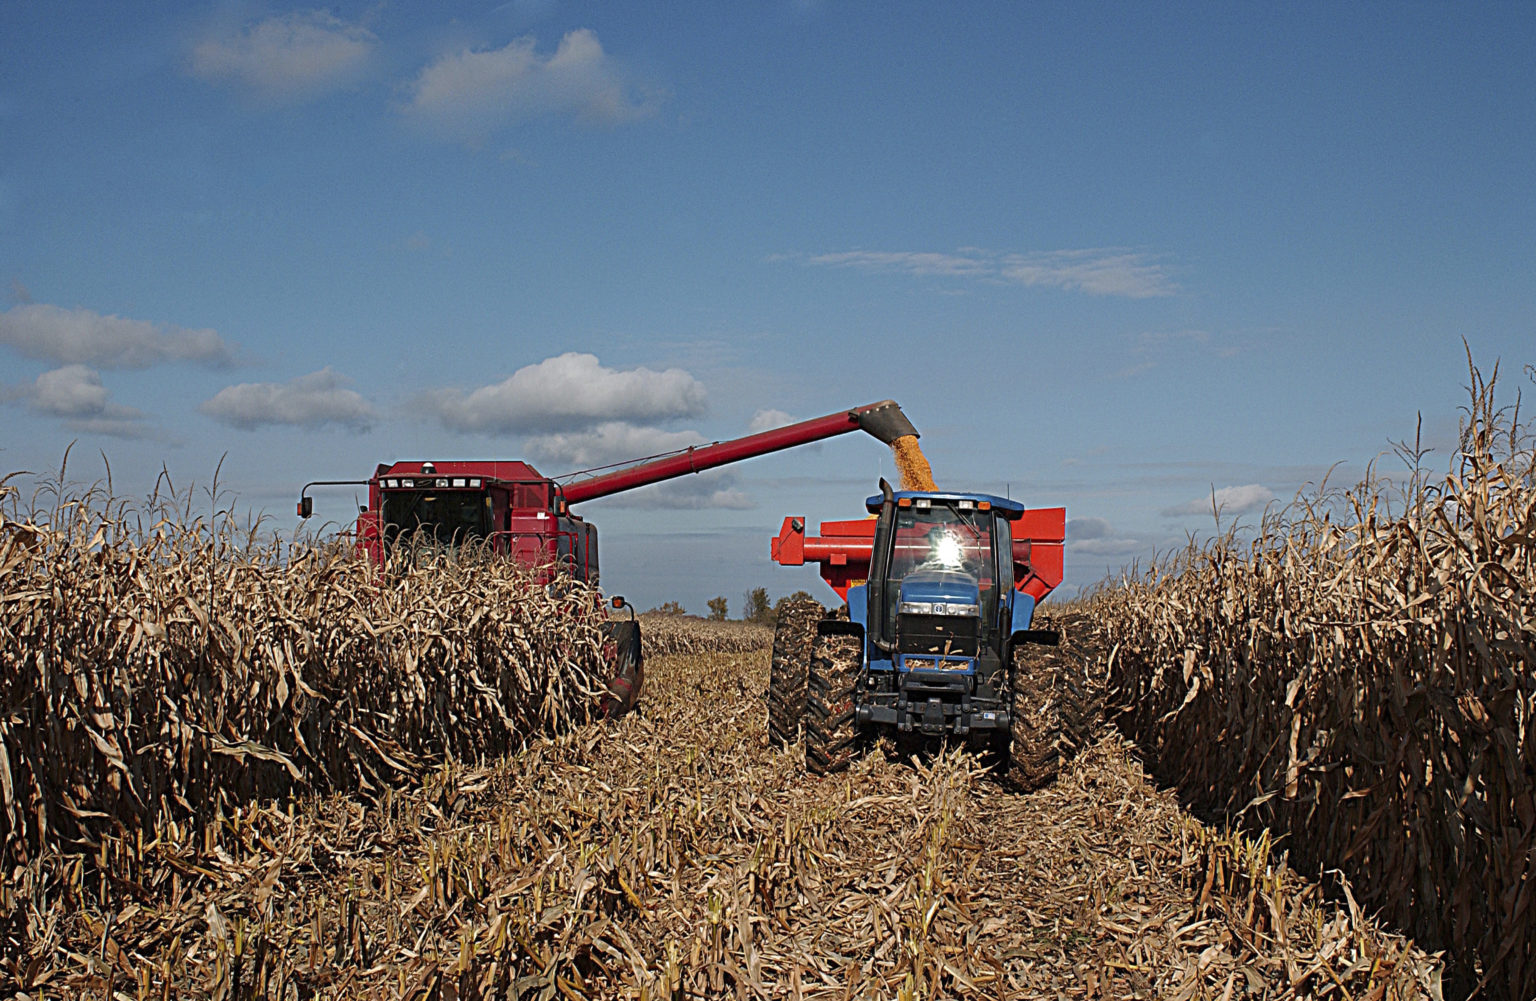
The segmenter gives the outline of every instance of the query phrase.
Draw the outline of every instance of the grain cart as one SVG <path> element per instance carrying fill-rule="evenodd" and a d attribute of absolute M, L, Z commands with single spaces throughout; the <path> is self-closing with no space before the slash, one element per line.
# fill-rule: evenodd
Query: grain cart
<path fill-rule="evenodd" d="M 599 581 L 597 527 L 572 511 L 572 505 L 861 429 L 887 444 L 916 432 L 895 401 L 887 400 L 731 440 L 698 446 L 625 464 L 551 479 L 524 461 L 410 460 L 378 465 L 372 478 L 350 481 L 312 481 L 301 490 L 297 515 L 306 519 L 313 513 L 311 486 L 368 486 L 368 502 L 356 520 L 356 547 L 378 565 L 403 547 L 427 543 L 444 546 L 475 544 L 537 571 L 540 583 L 551 583 L 560 573 L 595 586 Z M 629 710 L 638 699 L 643 679 L 643 654 L 638 623 L 631 612 L 629 620 L 608 622 L 606 653 L 611 669 L 605 708 L 614 714 Z M 624 608 L 623 599 L 615 596 L 612 607 Z"/>
<path fill-rule="evenodd" d="M 1062 695 L 1053 671 L 1028 654 L 1034 644 L 1057 644 L 1058 632 L 1031 628 L 1036 604 L 1062 581 L 1065 508 L 1027 509 L 1019 502 L 986 494 L 894 490 L 882 479 L 881 492 L 865 501 L 873 519 L 822 523 L 820 537 L 806 537 L 804 518 L 786 518 L 770 549 L 773 560 L 788 567 L 817 562 L 823 577 L 846 602 L 845 609 L 825 615 L 816 602 L 795 602 L 780 611 L 771 661 L 768 722 L 771 739 L 783 746 L 803 737 L 807 768 L 818 775 L 844 769 L 868 739 L 885 733 L 904 746 L 959 740 L 990 757 L 995 769 L 1028 788 L 1053 778 L 1059 759 L 1057 743 Z"/>

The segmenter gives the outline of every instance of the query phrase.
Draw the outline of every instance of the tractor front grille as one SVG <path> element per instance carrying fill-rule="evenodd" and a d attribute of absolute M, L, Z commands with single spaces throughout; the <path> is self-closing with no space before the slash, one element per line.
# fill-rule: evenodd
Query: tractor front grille
<path fill-rule="evenodd" d="M 959 616 L 920 614 L 902 614 L 897 619 L 897 645 L 900 653 L 927 656 L 969 658 L 978 655 L 980 620 L 977 616 Z"/>

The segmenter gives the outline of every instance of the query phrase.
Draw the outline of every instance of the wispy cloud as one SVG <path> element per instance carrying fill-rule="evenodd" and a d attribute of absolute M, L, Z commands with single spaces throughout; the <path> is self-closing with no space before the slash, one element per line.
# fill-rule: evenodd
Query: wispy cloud
<path fill-rule="evenodd" d="M 348 387 L 350 381 L 327 367 L 284 383 L 246 383 L 226 387 L 199 406 L 199 412 L 229 426 L 244 430 L 254 430 L 264 426 L 291 426 L 312 429 L 334 424 L 355 430 L 365 430 L 377 420 L 378 414 L 374 406 L 360 394 Z"/>
<path fill-rule="evenodd" d="M 520 433 L 553 433 L 588 430 L 606 422 L 637 424 L 703 415 L 706 404 L 705 388 L 687 371 L 676 368 L 657 371 L 642 367 L 622 371 L 605 367 L 595 355 L 571 352 L 520 369 L 503 381 L 468 391 L 450 388 L 428 391 L 414 400 L 413 409 L 436 418 L 449 430 L 464 432 Z"/>
<path fill-rule="evenodd" d="M 662 95 L 635 85 L 604 50 L 595 33 L 587 28 L 567 32 L 551 55 L 538 53 L 533 37 L 520 38 L 498 49 L 463 49 L 444 54 L 422 69 L 409 88 L 409 97 L 400 110 L 407 119 L 446 136 L 475 144 L 503 128 L 546 115 L 568 116 L 592 125 L 616 125 L 653 115 Z"/>
<path fill-rule="evenodd" d="M 1177 330 L 1145 331 L 1136 335 L 1129 348 L 1129 363 L 1113 374 L 1111 378 L 1127 378 L 1155 368 L 1171 360 L 1186 359 L 1194 355 L 1200 355 L 1225 359 L 1234 357 L 1240 350 L 1237 346 L 1212 336 L 1210 332 L 1202 329 L 1186 328 Z"/>
<path fill-rule="evenodd" d="M 84 308 L 67 309 L 47 304 L 23 303 L 0 314 L 0 342 L 26 356 L 64 365 L 79 364 L 112 369 L 142 369 L 160 363 L 185 361 L 220 367 L 234 363 L 235 348 L 211 329 L 191 329 L 153 324 L 112 315 L 103 315 Z"/>
<path fill-rule="evenodd" d="M 884 272 L 947 279 L 965 279 L 1030 287 L 1047 287 L 1098 295 L 1140 298 L 1170 296 L 1178 290 L 1157 255 L 1120 248 L 1072 249 L 1043 252 L 1001 254 L 965 247 L 954 253 L 895 251 L 849 251 L 809 255 L 778 255 L 777 259 L 797 260 L 809 266 L 855 269 L 868 272 Z"/>
<path fill-rule="evenodd" d="M 614 495 L 601 501 L 606 505 L 625 508 L 698 510 L 709 509 L 750 510 L 756 507 L 755 501 L 746 493 L 737 487 L 737 475 L 727 470 L 714 470 L 699 474 L 691 474 L 651 486 Z"/>
<path fill-rule="evenodd" d="M 1216 489 L 1210 494 L 1164 510 L 1163 515 L 1170 516 L 1209 515 L 1215 511 L 1224 517 L 1234 516 L 1261 509 L 1276 498 L 1274 492 L 1262 484 L 1250 484 L 1229 486 Z"/>
<path fill-rule="evenodd" d="M 190 66 L 192 74 L 207 81 L 238 85 L 265 99 L 287 102 L 312 98 L 356 84 L 366 72 L 379 40 L 367 29 L 340 20 L 325 11 L 315 10 L 278 15 L 229 31 L 210 33 L 199 40 L 192 48 Z"/>

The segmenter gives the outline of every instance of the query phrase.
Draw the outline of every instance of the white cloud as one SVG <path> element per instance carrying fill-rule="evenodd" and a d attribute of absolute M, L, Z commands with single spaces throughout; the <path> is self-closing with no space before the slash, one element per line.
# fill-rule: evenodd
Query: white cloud
<path fill-rule="evenodd" d="M 21 354 L 59 364 L 86 364 L 104 368 L 135 369 L 166 362 L 188 361 L 217 366 L 232 364 L 235 348 L 210 329 L 189 329 L 172 326 L 159 326 L 114 315 L 103 315 L 84 308 L 65 309 L 54 305 L 25 303 L 0 313 L 0 344 L 7 344 Z"/>
<path fill-rule="evenodd" d="M 468 141 L 481 141 L 500 128 L 545 115 L 569 115 L 592 124 L 613 125 L 641 118 L 654 112 L 658 99 L 656 94 L 642 93 L 627 81 L 590 29 L 567 32 L 551 56 L 537 53 L 533 37 L 520 38 L 499 49 L 464 49 L 443 55 L 423 69 L 410 87 L 410 97 L 401 110 L 406 117 L 442 134 Z"/>
<path fill-rule="evenodd" d="M 855 251 L 820 254 L 796 258 L 809 265 L 856 269 L 871 272 L 894 272 L 919 277 L 959 278 L 1018 285 L 1052 287 L 1092 294 L 1138 298 L 1168 296 L 1178 291 L 1165 269 L 1151 254 L 1119 248 L 1074 249 L 1022 254 L 999 254 L 968 248 L 953 253 L 885 251 Z"/>
<path fill-rule="evenodd" d="M 1103 539 L 1111 536 L 1112 532 L 1109 522 L 1101 518 L 1088 517 L 1070 519 L 1067 523 L 1067 538 L 1074 541 L 1081 540 Z"/>
<path fill-rule="evenodd" d="M 524 449 L 529 455 L 543 462 L 558 463 L 568 469 L 584 469 L 625 462 L 679 450 L 706 442 L 705 438 L 696 431 L 670 432 L 652 427 L 638 426 L 619 421 L 609 421 L 588 430 L 538 435 L 524 439 Z"/>
<path fill-rule="evenodd" d="M 199 406 L 199 412 L 228 425 L 244 430 L 253 430 L 265 425 L 284 425 L 311 428 L 334 424 L 365 431 L 378 417 L 375 407 L 357 392 L 346 387 L 349 381 L 327 367 L 284 383 L 246 383 L 226 387 Z"/>
<path fill-rule="evenodd" d="M 775 409 L 759 409 L 753 416 L 749 422 L 748 429 L 750 433 L 757 433 L 782 427 L 794 422 L 794 418 L 784 411 Z"/>
<path fill-rule="evenodd" d="M 245 87 L 266 98 L 287 101 L 311 97 L 355 84 L 363 75 L 379 40 L 364 28 L 341 21 L 322 10 L 277 15 L 244 27 L 241 31 L 206 36 L 193 47 L 190 69 L 195 76 L 213 82 L 231 82 Z"/>
<path fill-rule="evenodd" d="M 571 352 L 520 369 L 504 381 L 465 393 L 454 388 L 431 391 L 418 398 L 415 406 L 438 418 L 445 427 L 455 431 L 504 433 L 533 432 L 552 433 L 590 429 L 602 423 L 614 421 L 634 423 L 698 416 L 705 411 L 706 395 L 703 386 L 687 371 L 675 368 L 657 371 L 642 367 L 624 371 L 603 367 L 595 355 Z"/>
<path fill-rule="evenodd" d="M 39 414 L 63 419 L 67 427 L 77 432 L 129 438 L 144 437 L 148 432 L 143 412 L 113 402 L 97 371 L 83 365 L 73 364 L 39 374 L 33 384 L 5 388 L 0 399 L 23 401 L 31 411 Z"/>
<path fill-rule="evenodd" d="M 1262 508 L 1276 497 L 1268 487 L 1258 484 L 1248 484 L 1224 487 L 1214 490 L 1214 505 L 1223 517 L 1230 517 Z M 1165 510 L 1164 514 L 1170 516 L 1199 515 L 1211 515 L 1213 508 L 1213 496 L 1207 495 Z"/>

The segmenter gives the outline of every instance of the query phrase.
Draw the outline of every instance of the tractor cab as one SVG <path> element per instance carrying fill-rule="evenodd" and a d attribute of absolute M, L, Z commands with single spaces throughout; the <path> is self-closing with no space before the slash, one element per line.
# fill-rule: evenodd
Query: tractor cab
<path fill-rule="evenodd" d="M 891 670 L 914 685 L 974 694 L 978 683 L 988 683 L 1003 661 L 1005 643 L 1014 629 L 1014 572 L 1010 525 L 1024 514 L 1022 504 L 990 495 L 904 492 L 869 498 L 868 507 L 878 515 L 865 594 L 865 616 L 857 616 L 852 607 L 858 596 L 850 591 L 850 613 L 865 620 L 871 670 Z"/>

